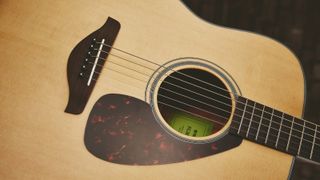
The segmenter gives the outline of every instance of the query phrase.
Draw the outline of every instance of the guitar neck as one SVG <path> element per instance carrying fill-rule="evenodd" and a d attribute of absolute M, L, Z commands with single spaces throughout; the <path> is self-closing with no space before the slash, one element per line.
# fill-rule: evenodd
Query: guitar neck
<path fill-rule="evenodd" d="M 269 107 L 253 101 L 243 97 L 239 96 L 237 100 L 236 108 L 234 116 L 232 120 L 230 131 L 233 134 L 235 134 L 254 142 L 265 145 L 271 148 L 296 156 L 302 157 L 316 162 L 320 162 L 320 129 L 319 125 L 302 119 L 297 118 Z"/>

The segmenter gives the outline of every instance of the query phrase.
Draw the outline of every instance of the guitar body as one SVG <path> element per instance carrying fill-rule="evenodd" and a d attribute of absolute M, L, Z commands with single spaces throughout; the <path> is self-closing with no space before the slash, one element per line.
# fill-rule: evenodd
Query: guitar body
<path fill-rule="evenodd" d="M 0 51 L 1 57 L 0 108 L 0 175 L 1 179 L 142 179 L 285 179 L 289 176 L 293 160 L 292 156 L 245 140 L 238 146 L 222 153 L 190 161 L 170 164 L 150 166 L 134 166 L 117 164 L 104 161 L 90 154 L 84 145 L 84 134 L 89 114 L 99 98 L 107 94 L 123 94 L 144 101 L 147 83 L 134 81 L 129 77 L 107 69 L 103 69 L 83 112 L 78 115 L 69 114 L 64 112 L 68 99 L 68 83 L 66 73 L 68 58 L 75 45 L 89 34 L 99 28 L 109 16 L 119 21 L 122 27 L 113 46 L 151 60 L 159 64 L 164 64 L 175 59 L 185 57 L 197 57 L 218 65 L 232 76 L 244 96 L 298 117 L 302 116 L 305 97 L 304 77 L 298 60 L 288 49 L 273 40 L 256 34 L 219 27 L 203 21 L 190 12 L 181 2 L 168 0 L 164 1 L 74 1 L 70 0 L 64 1 L 18 1 L 2 0 L 0 4 Z M 116 57 L 109 56 L 104 66 L 116 69 L 122 68 L 107 62 L 116 61 Z M 131 64 L 122 63 L 127 66 Z"/>

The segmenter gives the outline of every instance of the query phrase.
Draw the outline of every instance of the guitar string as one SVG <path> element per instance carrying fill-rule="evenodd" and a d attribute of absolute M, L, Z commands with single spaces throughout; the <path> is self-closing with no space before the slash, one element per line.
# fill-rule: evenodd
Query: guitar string
<path fill-rule="evenodd" d="M 222 101 L 218 100 L 215 99 L 208 96 L 204 95 L 203 94 L 192 91 L 183 87 L 166 81 L 163 81 L 163 83 L 169 84 L 171 85 L 187 91 L 201 96 L 209 99 L 219 103 L 222 104 L 223 104 L 231 108 L 232 108 L 232 106 Z M 145 75 L 149 77 L 150 76 L 143 73 L 142 73 L 131 68 L 128 68 L 122 65 L 115 63 L 111 61 L 108 61 L 108 62 L 116 65 L 119 66 L 123 67 L 141 74 Z M 172 92 L 178 95 L 183 96 L 190 99 L 190 97 L 189 97 L 177 92 L 175 92 L 166 88 L 160 86 L 159 89 L 164 89 L 164 90 Z M 137 80 L 146 83 L 146 82 L 147 81 L 136 78 L 135 79 Z M 206 103 L 199 101 L 195 99 L 191 98 L 191 99 L 201 103 L 206 104 Z M 224 109 L 218 108 L 219 109 L 225 112 L 229 112 L 228 111 Z M 96 71 L 95 71 L 96 74 L 102 74 Z M 106 70 L 107 69 L 113 70 L 111 68 L 107 68 L 106 66 Z M 102 65 L 98 64 L 96 65 L 102 67 Z M 88 63 L 92 64 L 94 63 L 90 62 Z M 117 72 L 121 74 L 121 72 L 115 71 Z M 125 74 L 124 72 L 123 74 Z M 129 76 L 128 74 L 127 76 Z"/>
<path fill-rule="evenodd" d="M 131 61 L 116 55 L 114 55 L 108 52 L 104 51 L 104 53 L 106 53 L 122 59 L 135 64 L 139 65 L 143 67 L 147 67 L 142 65 Z M 151 61 L 149 61 L 145 59 L 134 55 L 125 51 L 118 49 L 115 48 L 115 49 L 125 53 L 129 54 L 133 56 L 147 61 L 154 64 L 156 64 Z M 196 79 L 210 85 L 210 86 L 215 87 L 221 89 L 221 88 L 208 83 L 193 77 L 190 78 Z M 176 71 L 173 70 L 169 68 L 169 69 L 173 71 L 187 76 L 190 77 L 190 76 L 180 72 Z M 293 123 L 298 125 L 302 127 L 304 126 L 299 124 L 298 124 L 293 121 Z M 230 98 L 220 94 L 220 96 L 225 97 L 229 99 L 230 99 Z M 195 86 L 194 84 L 188 82 L 185 82 L 192 85 Z M 183 80 L 173 77 L 171 77 L 177 79 L 184 82 Z M 231 92 L 224 90 L 226 89 L 222 89 L 222 90 L 230 93 Z M 146 68 L 153 70 L 154 72 L 154 70 L 148 67 Z M 211 90 L 205 89 L 203 90 L 209 91 Z M 244 104 L 242 102 L 238 101 L 237 102 Z M 281 116 L 274 115 L 274 116 L 279 117 Z M 215 92 L 211 91 L 211 92 L 216 94 Z M 311 128 L 307 127 L 307 128 L 312 130 Z M 268 112 L 267 112 L 265 113 L 272 114 Z M 164 67 L 165 66 L 159 65 L 160 66 Z M 262 109 L 256 108 L 260 110 Z M 284 119 L 288 121 L 286 118 Z M 103 58 L 100 59 L 104 60 Z M 110 46 L 109 46 L 109 47 L 113 48 Z M 204 89 L 201 87 L 200 87 L 200 88 Z M 310 122 L 311 124 L 313 123 L 311 122 Z M 150 76 L 149 74 L 148 77 Z"/>
<path fill-rule="evenodd" d="M 309 134 L 307 134 L 309 133 L 304 132 L 304 134 L 311 136 L 314 136 Z M 134 78 L 140 81 L 145 82 L 145 81 L 140 79 Z M 292 121 L 289 120 L 285 118 L 282 119 L 284 119 L 290 122 Z M 294 129 L 294 131 L 300 132 L 300 133 L 302 132 Z M 287 127 L 288 128 L 292 128 L 287 126 L 285 126 L 287 125 L 281 125 Z M 124 73 L 116 71 L 119 73 L 124 74 Z M 259 117 L 259 116 L 254 114 L 254 116 Z M 300 125 L 294 122 L 291 123 L 293 123 L 298 125 Z M 276 122 L 275 122 L 273 123 L 280 124 Z M 118 65 L 118 64 L 113 62 L 113 63 Z M 208 98 L 211 98 L 209 97 L 205 96 Z M 316 139 L 320 139 L 318 138 L 316 137 Z M 99 72 L 95 72 L 98 73 L 99 75 Z M 112 61 L 107 61 L 110 62 Z M 109 69 L 111 68 L 106 68 Z M 267 118 L 262 118 L 265 119 Z M 138 72 L 137 70 L 136 72 Z M 174 85 L 173 83 L 172 85 Z M 259 109 L 258 107 L 257 109 Z"/>
<path fill-rule="evenodd" d="M 158 67 L 162 67 L 166 69 L 168 69 L 173 72 L 176 72 L 185 76 L 193 79 L 206 84 L 212 87 L 214 87 L 220 89 L 224 91 L 232 94 L 236 96 L 238 95 L 227 90 L 217 86 L 209 83 L 200 79 L 188 75 L 178 71 L 176 71 L 163 65 L 161 65 L 145 58 L 135 55 L 134 54 L 120 49 L 112 46 L 105 43 L 97 42 L 97 44 L 102 44 L 102 45 L 118 51 L 134 57 L 147 62 L 155 65 Z M 134 62 L 116 55 L 110 53 L 103 50 L 101 51 L 103 52 L 111 55 L 122 59 L 135 64 L 139 66 L 141 66 L 149 69 L 153 71 L 155 71 L 155 70 L 148 67 Z M 311 123 L 317 126 L 319 126 L 318 125 L 312 122 L 309 123 Z M 225 97 L 228 98 L 230 97 Z M 104 58 L 103 60 L 105 60 Z M 242 103 L 241 101 L 240 103 Z"/>
<path fill-rule="evenodd" d="M 180 101 L 172 98 L 170 98 L 172 100 L 181 104 L 184 104 L 190 107 L 206 112 L 212 115 L 218 116 L 224 119 L 224 120 L 228 120 L 227 117 L 225 117 L 219 114 L 211 112 L 195 106 Z M 189 113 L 196 116 L 199 116 L 208 120 L 216 123 L 223 126 L 224 124 L 221 123 L 208 118 L 185 110 L 182 111 Z M 302 137 L 303 140 L 308 142 L 310 143 L 314 143 L 304 138 L 302 135 L 306 135 L 313 136 L 305 132 L 302 134 L 302 132 L 297 130 L 293 130 L 301 133 L 301 137 L 299 137 L 295 135 L 291 135 L 291 136 L 299 139 Z M 193 98 L 183 95 L 179 93 L 175 93 L 183 96 L 184 96 L 191 100 L 197 101 L 203 104 L 204 104 L 204 102 L 199 101 Z M 208 106 L 212 107 L 213 108 L 219 108 L 219 109 L 224 111 L 227 113 L 229 113 L 229 111 L 227 111 L 216 106 L 205 103 Z M 133 77 L 128 75 L 127 74 L 122 72 L 116 71 L 110 68 L 106 68 L 108 69 L 127 76 L 128 77 Z M 255 121 L 246 117 L 244 117 L 244 119 L 255 122 L 256 123 L 260 123 L 257 121 Z M 265 127 L 268 127 L 270 126 L 263 123 L 260 124 Z M 262 117 L 260 117 L 256 115 L 256 117 L 267 120 L 269 119 L 267 119 L 261 116 Z M 234 115 L 241 118 L 241 115 L 234 113 Z M 166 98 L 169 98 L 169 97 L 160 94 L 161 97 L 162 96 Z M 136 79 L 142 82 L 147 82 L 145 81 L 140 79 Z M 277 129 L 273 127 L 269 127 L 274 130 L 278 130 Z M 253 114 L 248 112 L 248 111 L 244 112 L 251 115 Z M 286 132 L 282 132 L 285 134 L 290 135 L 290 134 Z M 289 128 L 291 128 L 290 127 L 283 125 L 282 126 Z M 161 102 L 161 104 L 164 104 L 164 102 Z M 242 111 L 241 109 L 235 108 L 237 109 Z M 315 145 L 319 145 L 320 147 L 320 143 Z M 96 79 L 92 79 L 95 81 L 96 81 Z M 179 108 L 178 110 L 183 110 L 181 109 Z M 253 112 L 254 114 L 254 110 L 253 108 Z M 166 104 L 167 106 L 169 105 L 167 104 Z M 110 62 L 112 61 L 107 61 Z M 277 122 L 272 122 L 275 123 Z"/>
<path fill-rule="evenodd" d="M 169 84 L 173 86 L 177 87 L 181 89 L 183 89 L 189 92 L 200 95 L 201 96 L 212 100 L 218 102 L 227 106 L 232 107 L 232 106 L 226 103 L 219 100 L 214 99 L 208 96 L 203 95 L 203 94 L 192 91 L 188 89 L 182 87 L 178 85 L 165 81 L 162 82 L 168 84 Z M 123 65 L 116 63 L 112 61 L 108 61 L 109 63 L 114 64 L 121 67 L 134 71 L 138 73 L 147 76 L 145 77 L 150 77 L 150 75 L 143 73 L 131 68 L 129 68 Z M 147 82 L 146 80 L 136 79 L 138 80 L 145 83 Z M 97 64 L 97 66 L 102 67 L 108 69 L 107 67 L 103 67 L 101 64 Z M 96 71 L 94 72 L 97 74 L 102 74 Z M 213 93 L 216 94 L 220 96 L 220 94 L 215 92 Z M 173 76 L 172 77 L 172 78 L 177 79 L 179 79 Z M 226 98 L 229 100 L 231 100 L 231 98 Z M 94 63 L 90 62 L 88 63 L 92 64 Z M 154 79 L 154 77 L 151 77 L 151 79 Z M 162 89 L 163 89 L 163 87 L 159 87 Z M 121 73 L 120 71 L 119 73 Z"/>
<path fill-rule="evenodd" d="M 209 83 L 200 79 L 194 77 L 181 72 L 173 70 L 172 68 L 167 67 L 163 65 L 158 64 L 152 61 L 141 57 L 120 49 L 101 42 L 97 42 L 97 44 L 102 44 L 102 45 L 121 52 L 139 59 L 150 63 L 162 68 L 169 69 L 170 71 L 178 73 L 182 75 L 193 79 L 206 84 L 212 87 L 220 89 L 226 92 L 234 95 L 237 96 L 237 94 L 234 94 L 234 93 L 222 88 L 215 85 Z M 153 71 L 155 71 L 155 69 L 150 68 L 146 66 L 136 63 L 125 58 L 119 57 L 121 56 L 114 55 L 106 51 L 102 50 L 101 51 L 103 52 L 119 58 L 127 61 L 137 65 L 143 67 L 147 68 Z M 316 129 L 318 125 L 310 121 L 305 120 L 303 119 L 299 119 L 307 123 L 309 123 L 315 125 L 316 127 Z M 200 88 L 210 92 L 214 93 L 216 93 L 207 89 L 203 88 L 200 87 Z M 191 83 L 190 83 L 186 81 L 184 81 L 184 82 L 194 86 L 198 86 Z M 231 99 L 230 98 L 221 94 L 220 95 L 220 96 Z M 292 122 L 299 126 L 303 127 L 303 125 Z M 304 127 L 307 128 L 311 130 L 313 130 L 313 129 L 306 126 Z M 240 101 L 235 101 L 242 104 L 244 104 L 244 103 Z M 277 115 L 273 115 L 280 118 L 282 118 L 281 117 Z M 105 61 L 105 59 L 101 58 L 101 59 Z M 265 113 L 272 114 L 268 112 L 267 112 Z M 184 80 L 179 79 L 182 81 Z M 97 50 L 99 49 L 94 49 Z M 261 110 L 263 109 L 258 109 Z"/>
<path fill-rule="evenodd" d="M 184 88 L 178 85 L 173 84 L 165 81 L 162 82 L 167 83 L 177 87 L 202 96 L 208 98 L 217 102 L 223 103 L 224 104 L 230 107 L 233 107 L 228 104 L 222 102 L 218 100 L 216 100 L 208 96 L 202 95 L 204 94 L 194 92 Z M 107 61 L 109 62 L 117 65 L 123 67 L 141 74 L 145 76 L 150 77 L 150 75 L 143 73 L 140 72 L 134 69 L 130 68 L 127 67 L 119 64 L 112 61 Z M 301 125 L 299 124 L 298 124 L 293 121 L 287 120 L 289 119 L 283 118 L 278 116 L 278 117 L 283 119 L 289 122 L 293 123 L 297 125 Z M 304 132 L 304 134 L 311 136 L 314 136 L 308 133 Z M 106 68 L 101 65 L 102 64 L 96 64 L 99 66 L 103 68 Z M 145 80 L 137 79 L 138 80 L 143 82 L 147 82 Z M 292 128 L 285 125 L 281 125 L 283 126 L 291 129 Z M 227 112 L 229 111 L 223 110 L 220 107 L 219 109 L 223 111 Z M 201 102 L 192 98 L 188 98 L 199 102 Z M 256 110 L 260 110 L 262 109 L 256 108 L 254 109 Z M 302 133 L 301 131 L 293 129 L 296 131 Z M 253 116 L 260 117 L 257 115 L 253 114 Z M 183 96 L 185 96 L 179 93 L 175 93 Z M 103 58 L 97 57 L 100 58 L 101 60 L 105 60 Z M 280 123 L 274 122 L 275 123 L 279 125 L 280 125 Z M 100 74 L 100 73 L 95 71 L 95 73 Z M 214 92 L 215 94 L 219 95 L 218 93 Z M 123 74 L 125 73 L 119 72 L 117 72 Z M 200 103 L 204 104 L 206 103 L 202 102 Z M 275 116 L 277 117 L 274 113 L 273 116 Z M 262 119 L 269 120 L 265 118 L 264 118 Z M 317 138 L 315 139 L 320 139 L 320 138 L 315 137 Z M 250 107 L 250 105 L 246 105 L 249 107 Z M 249 113 L 250 115 L 253 113 Z M 88 62 L 91 63 L 92 65 L 92 62 Z M 309 128 L 309 129 L 313 130 L 310 128 Z M 118 57 L 120 56 L 115 56 Z M 94 55 L 93 57 L 95 57 Z M 110 69 L 109 67 L 108 69 Z M 252 105 L 251 107 L 253 107 Z M 215 108 L 217 108 L 216 106 Z M 269 114 L 271 114 L 270 112 Z"/>
<path fill-rule="evenodd" d="M 303 125 L 298 124 L 294 122 L 294 119 L 292 122 L 289 120 L 285 118 L 282 118 L 294 124 L 296 124 L 303 127 Z M 310 123 L 310 124 L 314 124 L 316 127 L 316 129 L 318 125 L 311 122 Z M 301 136 L 303 138 L 305 133 L 302 133 Z M 230 93 L 232 92 L 227 91 L 224 89 L 221 90 L 225 91 Z M 135 63 L 136 64 L 140 66 L 142 66 L 141 64 Z M 215 85 L 209 84 L 210 86 L 214 86 Z M 238 101 L 238 103 L 242 103 L 243 104 L 242 102 Z M 312 130 L 311 128 L 307 127 L 305 128 L 308 128 Z M 274 114 L 273 114 L 271 115 L 278 116 Z M 120 58 L 122 57 L 118 56 L 118 58 Z M 190 77 L 194 79 L 196 78 L 192 77 Z M 143 81 L 139 79 L 137 79 L 140 81 Z M 265 113 L 269 113 L 270 114 L 269 112 L 265 112 Z M 175 72 L 176 72 L 178 71 L 176 71 L 172 70 Z M 256 108 L 260 110 L 262 109 Z M 253 112 L 254 114 L 254 110 L 253 108 Z M 264 119 L 266 118 L 261 117 Z M 306 120 L 301 119 L 304 121 Z M 311 136 L 313 135 L 308 134 Z M 110 54 L 107 52 L 106 52 L 106 53 Z M 124 59 L 125 60 L 127 59 L 121 58 Z M 103 59 L 104 61 L 106 60 L 104 59 Z M 180 72 L 178 72 L 178 73 L 182 73 Z M 219 89 L 221 88 L 219 87 L 218 87 Z M 150 69 L 152 68 L 147 68 Z M 262 124 L 264 125 L 263 122 Z M 123 52 L 125 52 L 124 50 Z M 145 65 L 144 67 L 146 67 Z M 132 68 L 131 70 L 133 70 Z M 121 73 L 120 71 L 119 73 Z M 207 83 L 206 81 L 205 83 Z M 191 85 L 193 85 L 192 83 Z M 248 106 L 250 106 L 249 104 Z"/>
<path fill-rule="evenodd" d="M 150 74 L 146 74 L 138 71 L 132 68 L 127 67 L 123 65 L 116 63 L 112 61 L 107 61 L 113 64 L 115 64 L 122 67 L 136 72 L 149 78 L 150 76 Z M 178 85 L 176 85 L 166 81 L 163 81 L 163 82 L 177 87 L 188 91 L 197 94 L 196 92 L 186 89 Z M 213 91 L 208 91 L 210 92 L 217 95 L 221 97 L 223 97 L 229 100 L 233 100 L 227 96 L 223 95 Z M 213 99 L 207 96 L 203 96 L 217 102 L 219 102 L 226 105 L 226 106 L 233 107 L 228 104 L 215 99 Z M 178 80 L 182 82 L 188 83 L 188 84 L 190 83 L 179 78 L 172 76 L 170 77 L 177 80 Z M 202 89 L 206 91 L 208 90 L 204 88 L 196 85 L 192 84 L 194 86 Z M 96 64 L 100 67 L 105 68 L 100 64 Z M 104 60 L 103 58 L 98 57 L 99 59 Z M 95 56 L 90 56 L 95 58 L 97 57 Z M 99 72 L 95 72 L 95 73 L 100 74 Z M 156 77 L 151 77 L 151 79 L 155 78 Z M 145 80 L 141 80 L 141 81 L 146 82 Z M 92 64 L 94 63 L 90 62 L 88 62 Z M 169 74 L 164 73 L 167 75 Z M 114 57 L 119 57 L 117 56 L 116 56 Z"/>
<path fill-rule="evenodd" d="M 233 92 L 229 92 L 229 91 L 217 86 L 211 84 L 207 82 L 202 80 L 178 71 L 176 71 L 171 68 L 169 68 L 163 65 L 156 63 L 151 60 L 149 60 L 133 54 L 131 53 L 120 49 L 109 45 L 105 43 L 97 42 L 97 44 L 102 44 L 102 45 L 126 54 L 134 57 L 147 62 L 152 64 L 158 67 L 163 67 L 161 68 L 167 69 L 173 72 L 176 72 L 182 75 L 193 79 L 206 84 L 215 88 L 217 88 L 226 92 L 231 93 Z M 150 70 L 155 71 L 155 69 L 151 69 L 149 67 L 142 65 L 143 68 L 144 67 L 149 68 Z M 135 63 L 140 66 L 141 66 L 141 64 Z M 105 51 L 104 51 L 104 53 L 110 53 Z M 122 58 L 125 60 L 128 60 L 124 58 Z M 238 94 L 234 94 L 232 95 L 236 95 Z"/>
<path fill-rule="evenodd" d="M 207 98 L 225 105 L 231 107 L 230 105 L 220 101 L 212 98 L 208 96 L 202 95 L 204 94 L 194 92 L 190 90 L 184 88 L 178 85 L 173 84 L 169 82 L 163 81 L 164 83 L 172 85 L 185 90 L 196 94 Z M 112 61 L 107 61 L 109 62 L 117 65 L 134 71 L 140 74 L 144 75 L 148 77 L 150 77 L 150 75 L 145 74 L 131 68 L 129 68 L 120 64 L 116 63 Z M 295 124 L 303 127 L 303 126 L 293 121 L 287 119 L 287 118 L 282 118 L 285 120 L 289 122 L 293 122 Z M 228 99 L 232 99 L 230 98 L 225 96 L 209 90 L 211 92 L 220 96 L 226 97 Z M 173 78 L 181 81 L 186 82 L 186 81 L 180 79 L 175 77 L 171 77 Z M 281 118 L 283 117 L 278 116 L 274 114 L 273 115 L 273 116 Z M 143 82 L 147 82 L 145 81 L 140 79 L 136 79 Z M 120 57 L 112 54 L 109 54 L 114 56 L 116 57 Z M 266 111 L 264 112 L 272 115 L 271 113 L 270 113 Z M 313 130 L 312 128 L 306 127 L 307 128 L 311 130 Z M 243 104 L 245 104 L 239 101 L 235 101 Z M 254 106 L 248 105 L 246 106 L 251 107 L 253 107 Z M 261 110 L 263 109 L 256 108 L 254 109 Z M 201 87 L 200 87 L 201 89 L 208 90 Z M 193 86 L 198 87 L 199 87 L 193 84 L 192 84 Z M 99 64 L 100 68 L 101 67 L 103 66 Z M 286 127 L 291 128 L 285 125 L 283 125 Z M 99 74 L 101 73 L 97 72 L 95 73 Z M 179 93 L 175 93 L 180 95 L 182 95 Z M 258 116 L 254 114 L 254 116 L 258 117 Z M 105 59 L 101 58 L 99 58 L 103 60 Z M 91 57 L 95 57 L 97 56 L 93 56 Z M 308 134 L 308 135 L 312 136 L 309 134 Z M 122 57 L 121 59 L 123 59 Z M 105 68 L 104 66 L 103 68 Z M 277 124 L 279 124 L 278 122 Z"/>

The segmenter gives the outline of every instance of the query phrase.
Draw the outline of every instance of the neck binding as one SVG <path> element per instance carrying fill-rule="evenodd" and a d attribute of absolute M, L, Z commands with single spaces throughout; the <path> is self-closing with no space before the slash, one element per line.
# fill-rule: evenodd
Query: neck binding
<path fill-rule="evenodd" d="M 317 124 L 300 119 L 266 106 L 243 97 L 239 96 L 237 100 L 236 108 L 231 125 L 230 133 L 238 135 L 249 140 L 269 147 L 295 156 L 298 156 L 320 163 L 320 129 L 319 124 Z"/>

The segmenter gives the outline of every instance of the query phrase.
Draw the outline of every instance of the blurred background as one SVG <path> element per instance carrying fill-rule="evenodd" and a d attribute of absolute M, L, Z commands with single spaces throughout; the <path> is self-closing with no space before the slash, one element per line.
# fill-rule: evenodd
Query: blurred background
<path fill-rule="evenodd" d="M 268 36 L 279 41 L 293 51 L 300 61 L 305 74 L 306 83 L 307 87 L 306 91 L 307 95 L 304 118 L 311 121 L 320 122 L 320 38 L 318 33 L 320 33 L 320 0 L 181 0 L 190 10 L 203 19 L 218 25 L 254 32 Z M 320 179 L 320 169 L 311 167 L 302 161 L 297 160 L 294 167 L 292 179 Z"/>

